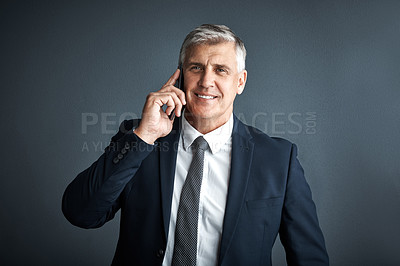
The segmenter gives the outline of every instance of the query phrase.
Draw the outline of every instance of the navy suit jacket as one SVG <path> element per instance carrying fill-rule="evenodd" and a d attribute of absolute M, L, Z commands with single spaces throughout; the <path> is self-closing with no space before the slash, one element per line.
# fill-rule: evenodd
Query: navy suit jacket
<path fill-rule="evenodd" d="M 285 139 L 272 138 L 252 127 L 245 125 L 234 116 L 232 140 L 231 170 L 223 228 L 218 257 L 218 265 L 271 265 L 271 250 L 278 234 L 285 249 L 288 265 L 329 265 L 323 236 L 319 226 L 315 206 L 301 166 L 297 158 L 296 146 Z M 84 228 L 97 228 L 113 218 L 116 212 L 121 209 L 120 234 L 112 265 L 161 265 L 166 247 L 168 234 L 175 168 L 180 130 L 180 119 L 176 118 L 172 132 L 165 137 L 158 139 L 154 145 L 149 145 L 136 136 L 131 130 L 140 122 L 136 120 L 124 121 L 101 157 L 73 180 L 64 193 L 62 207 L 64 215 L 72 224 Z"/>

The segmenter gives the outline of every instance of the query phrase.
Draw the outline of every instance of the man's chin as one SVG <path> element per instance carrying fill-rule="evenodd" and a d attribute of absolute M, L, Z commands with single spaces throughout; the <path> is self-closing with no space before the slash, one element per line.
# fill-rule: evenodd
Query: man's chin
<path fill-rule="evenodd" d="M 185 118 L 188 120 L 199 120 L 210 119 L 215 118 L 215 113 L 214 115 L 208 112 L 204 111 L 191 111 L 188 107 L 185 111 Z"/>

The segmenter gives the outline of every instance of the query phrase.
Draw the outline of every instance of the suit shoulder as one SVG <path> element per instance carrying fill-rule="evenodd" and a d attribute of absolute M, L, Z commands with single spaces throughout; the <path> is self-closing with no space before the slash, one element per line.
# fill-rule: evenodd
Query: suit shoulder
<path fill-rule="evenodd" d="M 247 125 L 243 124 L 247 129 L 247 132 L 249 132 L 252 138 L 252 141 L 258 146 L 264 147 L 263 146 L 263 145 L 267 146 L 269 149 L 274 148 L 280 150 L 291 150 L 294 144 L 290 141 L 286 139 L 279 137 L 271 137 L 262 131 L 252 126 Z"/>
<path fill-rule="evenodd" d="M 240 122 L 237 129 L 242 138 L 247 140 L 253 144 L 253 159 L 255 163 L 261 167 L 265 166 L 265 162 L 269 162 L 272 165 L 284 165 L 286 169 L 288 163 L 292 155 L 295 150 L 295 145 L 291 142 L 283 138 L 277 137 L 270 137 L 265 133 L 254 127 L 244 124 Z"/>

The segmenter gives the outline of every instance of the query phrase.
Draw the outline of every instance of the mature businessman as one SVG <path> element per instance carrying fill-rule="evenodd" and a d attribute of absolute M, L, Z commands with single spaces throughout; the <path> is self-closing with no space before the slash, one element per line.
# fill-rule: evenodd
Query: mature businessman
<path fill-rule="evenodd" d="M 243 92 L 247 77 L 245 66 L 246 51 L 243 42 L 226 26 L 206 24 L 199 27 L 188 34 L 182 45 L 179 62 L 182 67 L 182 74 L 178 68 L 159 91 L 150 93 L 145 102 L 141 120 L 124 121 L 101 157 L 73 180 L 64 193 L 62 208 L 65 216 L 74 225 L 85 228 L 98 228 L 114 217 L 115 213 L 121 208 L 120 234 L 112 265 L 271 265 L 271 250 L 278 234 L 285 249 L 288 265 L 328 265 L 328 257 L 310 190 L 297 157 L 297 150 L 295 145 L 283 139 L 272 138 L 252 127 L 242 124 L 233 113 L 233 104 L 236 96 Z M 184 78 L 183 91 L 174 86 L 181 73 Z"/>

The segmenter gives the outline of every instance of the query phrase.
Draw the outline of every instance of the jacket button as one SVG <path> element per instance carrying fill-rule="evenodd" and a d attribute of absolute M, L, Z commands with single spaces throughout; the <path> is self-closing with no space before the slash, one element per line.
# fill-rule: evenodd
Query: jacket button
<path fill-rule="evenodd" d="M 120 152 L 122 154 L 126 154 L 127 152 L 128 151 L 124 148 L 122 148 Z"/>
<path fill-rule="evenodd" d="M 116 156 L 113 160 L 113 163 L 116 164 L 120 161 L 119 160 Z"/>
<path fill-rule="evenodd" d="M 157 257 L 159 258 L 163 257 L 164 253 L 164 250 L 163 249 L 159 249 L 157 253 Z"/>
<path fill-rule="evenodd" d="M 120 161 L 123 157 L 123 154 L 119 153 L 117 156 L 117 157 Z"/>

